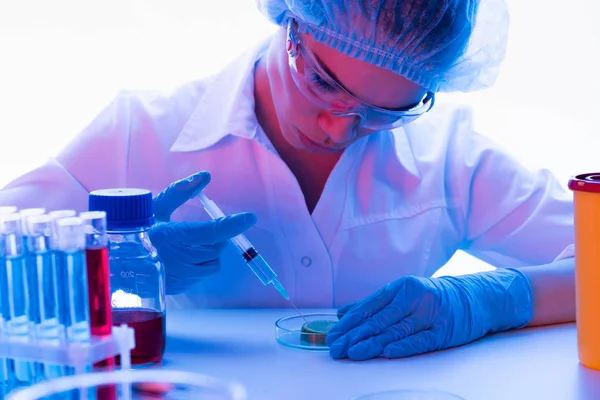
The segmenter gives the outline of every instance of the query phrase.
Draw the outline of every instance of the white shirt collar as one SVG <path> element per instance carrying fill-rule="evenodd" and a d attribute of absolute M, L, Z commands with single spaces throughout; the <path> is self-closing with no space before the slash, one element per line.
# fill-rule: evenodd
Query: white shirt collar
<path fill-rule="evenodd" d="M 251 139 L 255 137 L 258 123 L 255 116 L 254 85 L 254 70 L 256 62 L 266 49 L 271 38 L 248 51 L 231 63 L 210 82 L 200 101 L 170 150 L 174 152 L 189 152 L 205 149 L 215 144 L 228 135 L 232 135 Z"/>

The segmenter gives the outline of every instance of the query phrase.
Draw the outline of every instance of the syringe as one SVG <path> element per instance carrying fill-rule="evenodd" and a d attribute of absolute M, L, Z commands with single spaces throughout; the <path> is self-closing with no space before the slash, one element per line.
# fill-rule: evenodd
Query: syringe
<path fill-rule="evenodd" d="M 247 265 L 254 273 L 264 285 L 272 284 L 282 297 L 287 300 L 290 300 L 290 296 L 278 280 L 276 274 L 262 256 L 242 233 L 234 238 L 230 239 L 242 256 Z M 215 203 L 211 200 L 201 191 L 198 197 L 210 217 L 215 220 L 226 216 Z"/>

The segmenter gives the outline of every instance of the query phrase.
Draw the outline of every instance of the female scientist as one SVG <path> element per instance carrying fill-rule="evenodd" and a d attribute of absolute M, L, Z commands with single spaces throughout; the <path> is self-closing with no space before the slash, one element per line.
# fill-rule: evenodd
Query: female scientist
<path fill-rule="evenodd" d="M 343 307 L 346 314 L 328 336 L 331 357 L 361 360 L 379 356 L 397 358 L 465 344 L 491 332 L 574 320 L 573 208 L 570 194 L 547 171 L 530 172 L 486 137 L 474 132 L 471 112 L 467 108 L 435 101 L 436 92 L 480 90 L 493 82 L 505 50 L 508 15 L 501 0 L 371 0 L 258 0 L 258 8 L 281 28 L 265 42 L 248 51 L 215 76 L 186 84 L 171 93 L 123 92 L 54 159 L 8 184 L 0 193 L 0 205 L 86 210 L 88 192 L 101 188 L 138 187 L 153 190 L 157 220 L 151 237 L 165 263 L 170 307 L 286 307 L 290 304 L 255 278 L 232 247 L 223 243 L 243 231 L 275 270 L 298 307 Z M 430 278 L 460 249 L 498 268 L 493 271 L 454 277 Z M 206 186 L 206 192 L 230 217 L 211 222 L 195 195 Z M 195 237 L 196 246 L 182 246 L 180 238 Z"/>

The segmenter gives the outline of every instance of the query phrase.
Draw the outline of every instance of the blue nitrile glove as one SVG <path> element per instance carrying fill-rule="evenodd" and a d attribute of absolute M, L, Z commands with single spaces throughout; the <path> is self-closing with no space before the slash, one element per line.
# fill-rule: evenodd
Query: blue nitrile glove
<path fill-rule="evenodd" d="M 251 213 L 243 213 L 230 215 L 216 220 L 204 222 L 169 222 L 171 214 L 184 203 L 198 194 L 210 181 L 210 176 L 208 172 L 203 171 L 175 182 L 153 198 L 155 216 L 157 223 L 149 230 L 150 238 L 155 247 L 165 267 L 166 283 L 166 293 L 170 295 L 181 293 L 197 283 L 203 278 L 218 271 L 220 264 L 220 255 L 224 248 L 228 239 L 234 237 L 250 228 L 256 221 L 256 216 Z"/>
<path fill-rule="evenodd" d="M 407 276 L 387 285 L 374 294 L 358 302 L 340 308 L 338 314 L 344 315 L 326 336 L 332 358 L 349 358 L 353 360 L 365 360 L 380 356 L 391 358 L 405 357 L 466 344 L 492 332 L 497 332 L 525 326 L 531 319 L 533 310 L 531 286 L 527 277 L 520 271 L 513 269 L 499 269 L 492 271 L 455 277 L 425 278 Z"/>

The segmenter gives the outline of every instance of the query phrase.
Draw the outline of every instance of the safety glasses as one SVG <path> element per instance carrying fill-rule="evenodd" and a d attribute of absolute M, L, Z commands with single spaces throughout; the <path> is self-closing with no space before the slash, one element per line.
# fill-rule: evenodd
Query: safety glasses
<path fill-rule="evenodd" d="M 303 45 L 295 21 L 291 18 L 288 23 L 287 38 L 287 47 L 290 70 L 293 79 L 300 92 L 310 101 L 323 110 L 333 116 L 342 117 L 358 117 L 357 126 L 372 130 L 386 130 L 393 129 L 413 121 L 430 110 L 434 106 L 434 92 L 428 92 L 417 105 L 408 109 L 393 110 L 381 108 L 358 99 L 327 73 L 316 59 Z"/>

